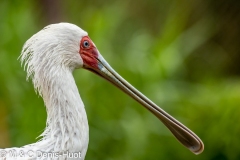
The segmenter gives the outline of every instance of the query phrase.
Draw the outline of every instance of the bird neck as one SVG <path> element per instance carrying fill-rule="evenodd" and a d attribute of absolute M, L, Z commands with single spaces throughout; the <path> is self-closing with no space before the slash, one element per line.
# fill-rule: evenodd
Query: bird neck
<path fill-rule="evenodd" d="M 54 74 L 50 77 L 44 77 L 44 82 L 37 82 L 42 84 L 38 85 L 41 87 L 41 96 L 43 97 L 47 110 L 47 126 L 45 130 L 42 134 L 43 150 L 51 148 L 52 151 L 56 152 L 63 151 L 76 152 L 80 152 L 85 155 L 88 144 L 88 125 L 87 118 L 85 110 L 84 105 L 81 99 L 74 79 L 72 75 L 72 71 L 68 69 L 61 68 Z"/>

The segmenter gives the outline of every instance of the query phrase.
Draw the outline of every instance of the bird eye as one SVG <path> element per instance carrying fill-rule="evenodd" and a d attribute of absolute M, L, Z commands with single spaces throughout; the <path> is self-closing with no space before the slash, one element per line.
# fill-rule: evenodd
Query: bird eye
<path fill-rule="evenodd" d="M 83 40 L 83 47 L 88 48 L 90 45 L 89 41 L 85 40 L 84 42 Z"/>

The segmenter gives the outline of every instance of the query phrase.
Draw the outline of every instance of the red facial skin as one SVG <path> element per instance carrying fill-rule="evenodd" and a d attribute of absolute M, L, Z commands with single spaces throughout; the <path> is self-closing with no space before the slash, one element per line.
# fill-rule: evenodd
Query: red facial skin
<path fill-rule="evenodd" d="M 84 36 L 81 41 L 80 44 L 80 51 L 79 51 L 81 58 L 82 56 L 83 63 L 83 67 L 89 69 L 98 69 L 98 59 L 97 61 L 98 55 L 98 51 L 91 39 L 87 36 Z M 89 45 L 87 47 L 83 44 L 85 43 L 88 42 Z"/>

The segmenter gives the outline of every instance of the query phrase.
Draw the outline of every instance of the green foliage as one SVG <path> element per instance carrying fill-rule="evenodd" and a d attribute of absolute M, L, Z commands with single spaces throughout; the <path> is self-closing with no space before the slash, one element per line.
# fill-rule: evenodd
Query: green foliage
<path fill-rule="evenodd" d="M 224 3 L 213 1 L 167 0 L 135 1 L 73 1 L 57 1 L 61 15 L 59 21 L 65 21 L 76 24 L 87 31 L 101 53 L 116 71 L 148 97 L 199 135 L 205 144 L 205 151 L 199 156 L 194 155 L 177 142 L 167 129 L 155 117 L 133 100 L 104 80 L 82 69 L 75 71 L 74 75 L 82 98 L 85 104 L 89 121 L 90 131 L 90 143 L 86 159 L 103 160 L 121 160 L 188 159 L 231 160 L 240 159 L 239 148 L 240 134 L 239 115 L 240 94 L 239 59 L 239 40 L 235 38 L 240 36 L 239 31 L 240 11 L 234 6 L 239 6 L 239 1 L 233 1 Z M 13 1 L 1 0 L 0 5 L 0 111 L 0 142 L 0 147 L 20 146 L 37 141 L 36 137 L 43 131 L 45 126 L 46 112 L 42 99 L 35 94 L 32 84 L 25 81 L 26 74 L 17 59 L 24 43 L 30 36 L 48 24 L 48 14 L 43 10 L 45 3 L 30 1 Z M 231 11 L 226 12 L 226 7 L 233 7 Z"/>

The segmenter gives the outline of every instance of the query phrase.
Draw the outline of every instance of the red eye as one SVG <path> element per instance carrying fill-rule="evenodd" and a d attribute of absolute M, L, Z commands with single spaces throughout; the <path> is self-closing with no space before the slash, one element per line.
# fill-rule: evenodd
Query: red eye
<path fill-rule="evenodd" d="M 88 36 L 84 36 L 81 41 L 81 48 L 84 49 L 90 49 L 93 45 L 91 40 Z"/>
<path fill-rule="evenodd" d="M 90 46 L 90 44 L 88 40 L 84 40 L 82 44 L 84 48 L 89 48 Z"/>

